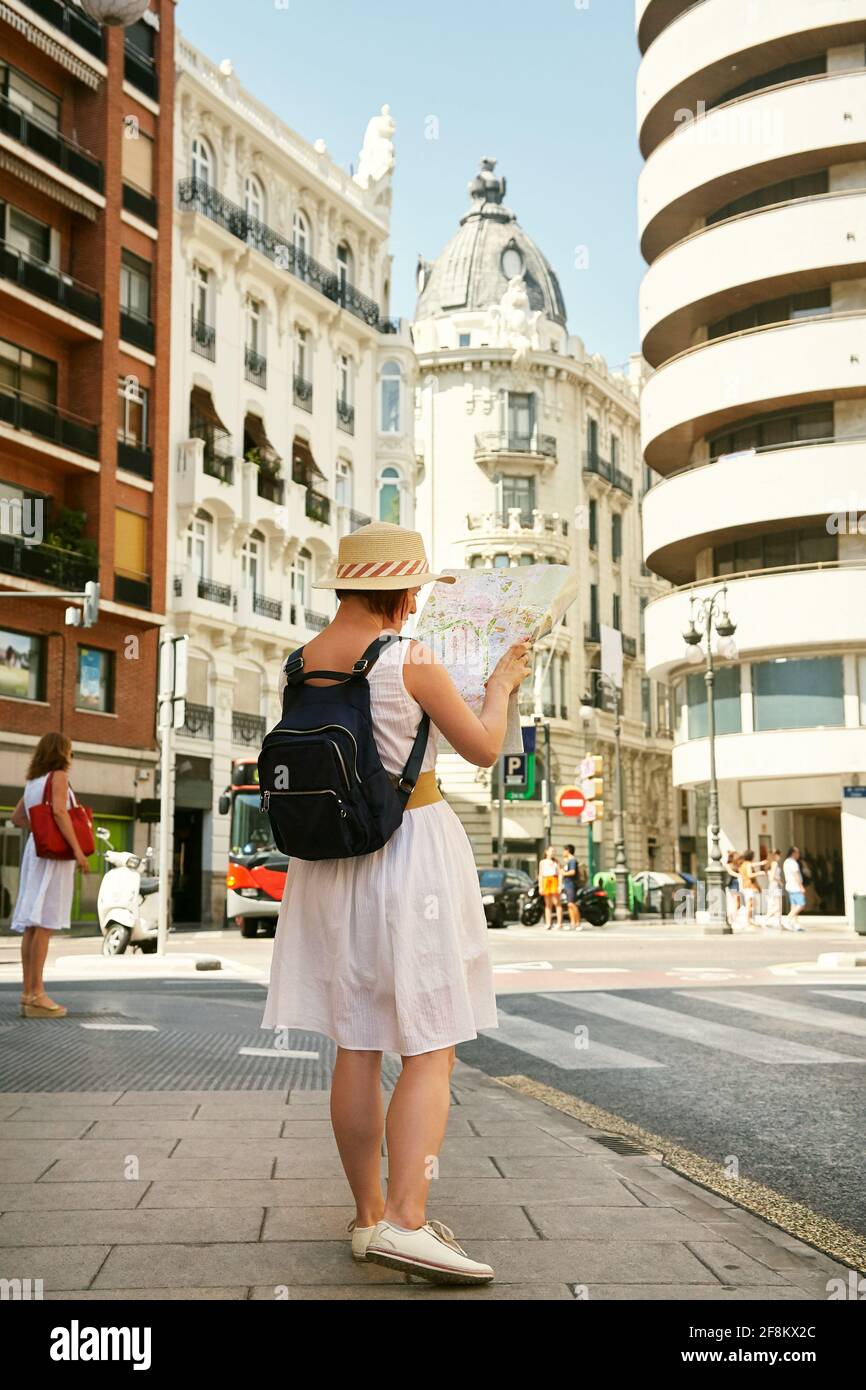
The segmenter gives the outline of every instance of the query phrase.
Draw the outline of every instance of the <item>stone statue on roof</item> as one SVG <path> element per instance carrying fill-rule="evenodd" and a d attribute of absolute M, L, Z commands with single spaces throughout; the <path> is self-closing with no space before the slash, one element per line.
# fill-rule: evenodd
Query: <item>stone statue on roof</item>
<path fill-rule="evenodd" d="M 514 351 L 512 360 L 515 366 L 524 365 L 528 359 L 530 351 L 538 345 L 538 323 L 541 317 L 541 311 L 532 311 L 526 286 L 522 276 L 514 276 L 509 281 L 506 290 L 498 304 L 491 306 L 488 312 L 488 322 L 492 335 L 492 345 L 499 347 L 511 347 Z"/>
<path fill-rule="evenodd" d="M 393 138 L 396 126 L 390 110 L 390 105 L 382 105 L 380 114 L 371 118 L 368 123 L 354 181 L 364 189 L 368 189 L 390 175 L 394 169 L 395 157 Z"/>

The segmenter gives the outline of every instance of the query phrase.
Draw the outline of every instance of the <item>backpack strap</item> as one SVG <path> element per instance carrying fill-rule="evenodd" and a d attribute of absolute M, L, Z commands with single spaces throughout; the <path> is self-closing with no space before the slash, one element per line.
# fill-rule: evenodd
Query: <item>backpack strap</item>
<path fill-rule="evenodd" d="M 429 715 L 425 711 L 420 721 L 411 752 L 396 786 L 396 792 L 404 808 L 417 783 L 426 749 L 428 740 L 430 725 Z"/>

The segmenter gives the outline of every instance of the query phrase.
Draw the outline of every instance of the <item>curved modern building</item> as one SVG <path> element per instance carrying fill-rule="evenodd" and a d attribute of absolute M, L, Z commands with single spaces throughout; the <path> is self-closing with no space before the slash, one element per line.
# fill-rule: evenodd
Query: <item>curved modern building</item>
<path fill-rule="evenodd" d="M 811 909 L 851 915 L 854 892 L 866 892 L 866 0 L 637 0 L 639 138 L 645 161 L 639 185 L 640 244 L 649 266 L 641 293 L 642 347 L 651 372 L 642 397 L 642 446 L 647 464 L 662 478 L 643 500 L 644 561 L 676 588 L 648 605 L 646 616 L 647 671 L 675 688 L 674 784 L 696 792 L 701 858 L 710 766 L 703 668 L 688 664 L 683 636 L 692 597 L 704 598 L 726 582 L 737 651 L 720 659 L 715 700 L 723 850 L 799 846 L 815 870 Z"/>

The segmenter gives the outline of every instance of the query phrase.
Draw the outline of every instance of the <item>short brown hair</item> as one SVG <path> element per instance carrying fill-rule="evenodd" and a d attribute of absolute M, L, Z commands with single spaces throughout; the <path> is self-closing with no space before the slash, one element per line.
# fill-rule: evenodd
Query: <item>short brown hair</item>
<path fill-rule="evenodd" d="M 336 596 L 341 602 L 344 598 L 351 597 L 362 599 L 371 613 L 393 621 L 400 610 L 409 591 L 408 588 L 386 590 L 379 589 L 373 590 L 336 590 Z"/>
<path fill-rule="evenodd" d="M 32 780 L 50 772 L 68 770 L 71 758 L 72 745 L 69 737 L 60 732 L 50 732 L 41 738 L 33 754 L 27 773 L 27 780 Z"/>

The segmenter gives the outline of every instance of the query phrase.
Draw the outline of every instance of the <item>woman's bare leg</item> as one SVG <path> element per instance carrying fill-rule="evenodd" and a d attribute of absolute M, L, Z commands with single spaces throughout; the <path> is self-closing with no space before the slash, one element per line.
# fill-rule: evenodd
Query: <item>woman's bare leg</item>
<path fill-rule="evenodd" d="M 340 1157 L 356 1202 L 356 1222 L 359 1227 L 373 1226 L 382 1218 L 384 1207 L 381 1173 L 381 1145 L 385 1127 L 380 1078 L 382 1051 L 355 1051 L 338 1048 L 332 1080 L 330 1110 L 332 1123 Z"/>
<path fill-rule="evenodd" d="M 552 918 L 551 901 L 548 895 L 544 895 L 544 918 L 546 929 L 551 929 Z"/>
<path fill-rule="evenodd" d="M 21 944 L 22 974 L 22 999 L 29 998 L 32 992 L 31 961 L 31 951 L 33 940 L 34 928 L 28 927 L 23 930 Z"/>
<path fill-rule="evenodd" d="M 29 955 L 29 986 L 25 983 L 25 993 L 29 993 L 32 998 L 41 1000 L 45 993 L 43 974 L 44 967 L 52 934 L 50 929 L 39 927 L 32 927 L 27 929 L 27 934 L 32 936 Z"/>
<path fill-rule="evenodd" d="M 435 1175 L 435 1164 L 446 1130 L 450 1104 L 450 1076 L 454 1063 L 455 1048 L 448 1048 L 403 1058 L 403 1067 L 385 1118 L 389 1174 L 384 1219 L 403 1229 L 416 1230 L 425 1223 L 427 1198 L 430 1182 Z"/>

